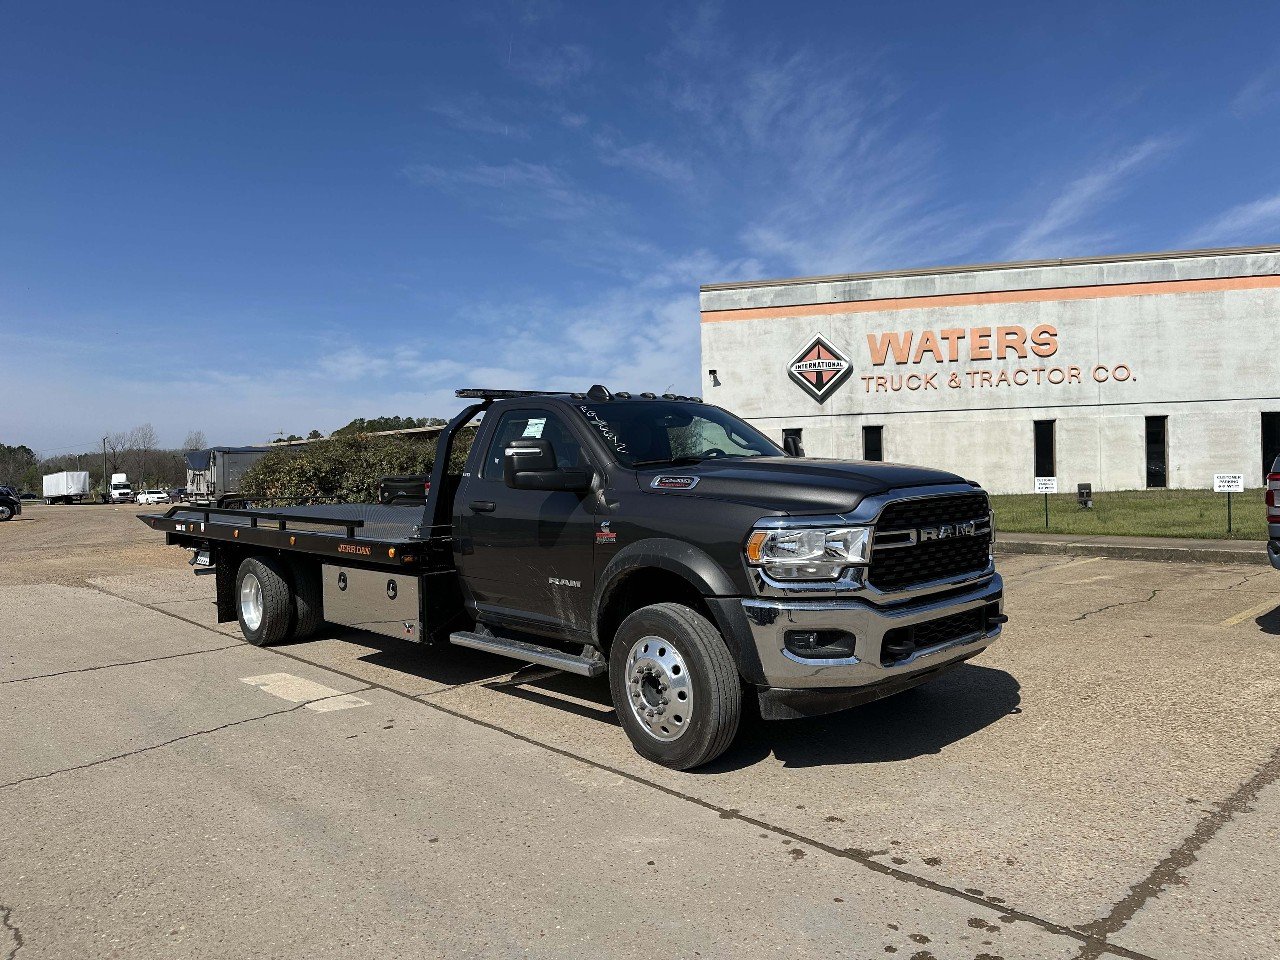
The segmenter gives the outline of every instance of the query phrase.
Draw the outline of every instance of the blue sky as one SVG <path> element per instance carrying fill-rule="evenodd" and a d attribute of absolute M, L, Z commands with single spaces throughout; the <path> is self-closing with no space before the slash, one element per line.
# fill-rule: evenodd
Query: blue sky
<path fill-rule="evenodd" d="M 103 434 L 151 421 L 167 445 L 200 428 L 212 443 L 252 442 L 383 414 L 448 415 L 455 386 L 581 387 L 600 380 L 616 388 L 698 391 L 697 284 L 727 280 L 1280 241 L 1280 7 L 1275 4 L 631 3 L 9 3 L 0 37 L 0 437 L 48 452 L 92 447 Z"/>

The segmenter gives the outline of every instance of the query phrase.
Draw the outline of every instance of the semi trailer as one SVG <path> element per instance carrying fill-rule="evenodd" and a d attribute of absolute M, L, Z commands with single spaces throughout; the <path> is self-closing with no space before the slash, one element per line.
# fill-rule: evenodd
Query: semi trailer
<path fill-rule="evenodd" d="M 43 497 L 45 504 L 53 504 L 57 503 L 70 504 L 81 501 L 90 494 L 90 479 L 87 471 L 65 471 L 42 476 Z"/>
<path fill-rule="evenodd" d="M 433 471 L 421 502 L 293 507 L 186 505 L 140 519 L 189 552 L 192 566 L 214 571 L 219 622 L 238 621 L 246 641 L 260 646 L 305 638 L 327 621 L 441 649 L 452 643 L 607 681 L 621 725 L 640 755 L 670 768 L 689 769 L 708 763 L 730 746 L 747 700 L 755 700 L 764 719 L 796 718 L 850 708 L 921 684 L 975 657 L 998 637 L 1005 622 L 1002 581 L 993 563 L 994 523 L 987 495 L 978 485 L 946 471 L 901 465 L 805 458 L 797 443 L 784 450 L 741 418 L 697 398 L 613 393 L 599 385 L 581 393 L 467 389 L 456 394 L 470 402 L 440 436 Z M 460 430 L 482 417 L 464 468 L 450 472 L 450 454 Z"/>

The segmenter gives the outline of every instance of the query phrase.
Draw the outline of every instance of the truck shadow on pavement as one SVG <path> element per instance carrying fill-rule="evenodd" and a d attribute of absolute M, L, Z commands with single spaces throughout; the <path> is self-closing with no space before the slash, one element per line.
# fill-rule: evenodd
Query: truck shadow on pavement
<path fill-rule="evenodd" d="M 1258 617 L 1254 621 L 1263 633 L 1270 635 L 1280 635 L 1280 605 L 1276 608 Z"/>
<path fill-rule="evenodd" d="M 788 767 L 894 762 L 936 753 L 1020 710 L 1020 685 L 1012 675 L 1003 670 L 969 664 L 920 687 L 848 711 L 815 718 L 784 721 L 764 721 L 749 703 L 736 741 L 726 755 L 691 774 L 721 774 L 748 767 L 772 755 Z M 590 680 L 561 673 L 521 681 L 519 673 L 509 681 L 484 684 L 487 689 L 615 726 L 619 724 L 605 678 Z"/>
<path fill-rule="evenodd" d="M 916 688 L 849 710 L 820 717 L 768 722 L 749 712 L 735 744 L 723 757 L 694 773 L 718 773 L 745 768 L 773 754 L 786 768 L 895 762 L 939 752 L 1010 715 L 1022 712 L 1019 681 L 1003 670 L 966 663 L 952 672 Z"/>
<path fill-rule="evenodd" d="M 722 773 L 747 768 L 772 755 L 788 767 L 886 763 L 937 753 L 1008 716 L 1021 712 L 1020 684 L 1005 670 L 968 663 L 924 685 L 878 701 L 835 714 L 799 720 L 763 721 L 752 703 L 748 703 L 737 740 L 725 756 L 691 773 L 697 775 Z M 454 646 L 428 651 L 418 644 L 356 632 L 335 636 L 373 649 L 357 659 L 361 662 L 452 687 L 471 684 L 536 705 L 615 727 L 619 725 L 605 677 L 589 679 L 535 666 L 522 667 L 514 660 Z M 1280 632 L 1279 609 L 1265 618 Z"/>
<path fill-rule="evenodd" d="M 357 644 L 372 649 L 370 653 L 357 657 L 359 662 L 451 687 L 510 675 L 519 665 L 516 661 L 486 653 L 446 645 L 432 648 L 411 642 L 355 630 L 348 631 L 335 627 L 335 632 L 316 639 L 330 638 Z"/>

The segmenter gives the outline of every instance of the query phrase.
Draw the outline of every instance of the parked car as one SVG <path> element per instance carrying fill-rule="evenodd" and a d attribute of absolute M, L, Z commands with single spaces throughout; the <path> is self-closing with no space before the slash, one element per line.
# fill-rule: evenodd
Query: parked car
<path fill-rule="evenodd" d="M 138 492 L 136 498 L 136 503 L 140 504 L 152 504 L 171 503 L 169 492 L 161 489 L 146 489 Z"/>
<path fill-rule="evenodd" d="M 43 499 L 40 495 L 30 491 L 20 493 L 19 498 L 23 502 L 32 501 L 39 501 Z"/>
<path fill-rule="evenodd" d="M 6 521 L 22 513 L 21 501 L 15 491 L 8 487 L 0 487 L 0 521 Z"/>
<path fill-rule="evenodd" d="M 168 491 L 171 503 L 187 502 L 188 498 L 188 491 L 186 487 L 174 488 Z"/>

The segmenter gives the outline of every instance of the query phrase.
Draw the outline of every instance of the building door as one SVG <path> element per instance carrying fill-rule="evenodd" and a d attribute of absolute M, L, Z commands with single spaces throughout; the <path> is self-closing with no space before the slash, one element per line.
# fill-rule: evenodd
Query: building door
<path fill-rule="evenodd" d="M 1146 479 L 1146 487 L 1151 488 L 1164 488 L 1168 487 L 1167 450 L 1167 417 L 1159 416 L 1145 417 Z"/>
<path fill-rule="evenodd" d="M 1261 420 L 1262 471 L 1264 478 L 1270 471 L 1275 461 L 1280 455 L 1280 412 L 1262 412 Z"/>
<path fill-rule="evenodd" d="M 1056 477 L 1055 425 L 1055 421 L 1051 420 L 1034 421 L 1034 477 Z"/>
<path fill-rule="evenodd" d="M 883 450 L 883 426 L 863 426 L 863 459 L 867 461 L 883 461 L 884 457 Z"/>

